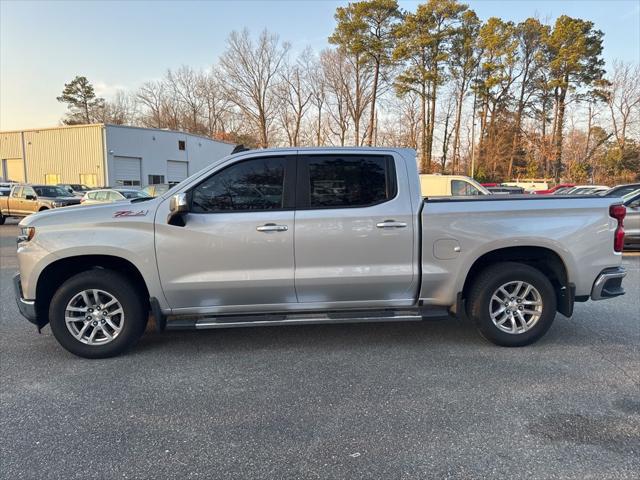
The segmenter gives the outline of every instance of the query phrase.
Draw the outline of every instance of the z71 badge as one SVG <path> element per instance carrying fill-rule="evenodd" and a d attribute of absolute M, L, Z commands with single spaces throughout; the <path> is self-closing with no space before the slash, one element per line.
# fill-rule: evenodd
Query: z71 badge
<path fill-rule="evenodd" d="M 114 218 L 123 217 L 130 217 L 145 216 L 148 214 L 148 210 L 141 210 L 137 211 L 129 210 L 121 210 L 123 211 L 118 211 L 114 212 L 113 216 Z"/>

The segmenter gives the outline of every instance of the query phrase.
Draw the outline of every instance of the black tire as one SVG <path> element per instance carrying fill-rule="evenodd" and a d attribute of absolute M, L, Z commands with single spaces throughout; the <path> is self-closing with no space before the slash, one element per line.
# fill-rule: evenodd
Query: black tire
<path fill-rule="evenodd" d="M 148 313 L 145 308 L 138 290 L 126 277 L 114 271 L 102 269 L 93 269 L 78 274 L 70 278 L 61 285 L 55 293 L 50 303 L 49 314 L 50 325 L 54 336 L 65 349 L 76 355 L 87 358 L 104 358 L 116 356 L 133 346 L 139 339 L 145 330 L 148 318 Z M 118 335 L 108 343 L 101 345 L 91 345 L 83 343 L 74 337 L 66 326 L 65 313 L 66 307 L 73 297 L 87 289 L 96 289 L 108 292 L 120 303 L 124 312 L 124 325 Z"/>
<path fill-rule="evenodd" d="M 6 217 L 0 212 L 0 225 L 4 225 Z"/>
<path fill-rule="evenodd" d="M 552 324 L 556 315 L 557 301 L 556 294 L 550 280 L 540 271 L 535 268 L 525 264 L 513 262 L 503 262 L 489 267 L 481 272 L 472 285 L 467 301 L 467 312 L 469 316 L 475 323 L 482 336 L 491 342 L 500 346 L 513 347 L 525 346 L 534 343 L 548 331 Z M 508 333 L 502 330 L 492 321 L 490 313 L 491 299 L 501 286 L 511 282 L 518 282 L 523 281 L 534 287 L 540 294 L 542 305 L 542 310 L 538 320 L 528 330 L 521 333 Z"/>

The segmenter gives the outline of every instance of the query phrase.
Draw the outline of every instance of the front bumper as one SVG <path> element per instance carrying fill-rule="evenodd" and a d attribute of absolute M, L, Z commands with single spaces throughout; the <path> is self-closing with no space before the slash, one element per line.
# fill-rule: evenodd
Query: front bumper
<path fill-rule="evenodd" d="M 22 289 L 19 274 L 15 274 L 13 278 L 13 283 L 16 300 L 17 305 L 20 312 L 28 321 L 40 327 L 39 322 L 38 324 L 35 304 L 35 300 L 24 300 L 22 293 Z"/>
<path fill-rule="evenodd" d="M 617 297 L 626 293 L 622 287 L 622 280 L 626 275 L 626 270 L 622 267 L 614 267 L 603 270 L 596 279 L 592 288 L 591 295 L 591 300 L 600 300 Z"/>

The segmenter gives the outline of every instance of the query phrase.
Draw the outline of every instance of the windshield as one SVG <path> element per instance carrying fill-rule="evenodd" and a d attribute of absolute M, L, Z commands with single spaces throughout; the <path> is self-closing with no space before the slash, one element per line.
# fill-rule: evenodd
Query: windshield
<path fill-rule="evenodd" d="M 148 194 L 142 191 L 119 191 L 126 199 L 143 198 L 148 198 L 149 196 Z"/>
<path fill-rule="evenodd" d="M 623 203 L 625 203 L 625 204 L 630 201 L 636 197 L 640 195 L 640 189 L 637 189 L 623 196 L 622 199 Z"/>
<path fill-rule="evenodd" d="M 55 186 L 36 186 L 33 187 L 35 191 L 38 196 L 47 197 L 69 197 L 69 192 L 61 187 Z"/>

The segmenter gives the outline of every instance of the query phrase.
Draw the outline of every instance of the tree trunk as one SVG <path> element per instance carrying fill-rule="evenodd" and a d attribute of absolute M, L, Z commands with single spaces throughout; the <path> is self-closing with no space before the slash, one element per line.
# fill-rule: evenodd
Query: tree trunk
<path fill-rule="evenodd" d="M 422 85 L 421 104 L 421 112 L 420 125 L 421 131 L 420 154 L 421 173 L 430 173 L 430 165 L 431 164 L 427 165 L 427 159 L 426 155 L 427 147 L 427 131 L 426 116 L 427 118 L 426 105 L 427 101 L 426 96 L 426 89 L 424 84 Z"/>
<path fill-rule="evenodd" d="M 376 103 L 378 84 L 379 78 L 380 62 L 376 61 L 374 72 L 374 76 L 372 90 L 372 99 L 370 113 L 370 122 L 369 126 L 368 133 L 367 145 L 371 147 L 373 144 L 374 133 L 376 114 Z"/>
<path fill-rule="evenodd" d="M 508 168 L 508 179 L 511 179 L 516 152 L 516 151 L 520 145 L 521 133 L 521 125 L 524 108 L 524 100 L 526 83 L 528 78 L 528 72 L 529 66 L 527 63 L 523 75 L 518 102 L 513 139 Z"/>
<path fill-rule="evenodd" d="M 430 115 L 429 130 L 427 148 L 427 162 L 430 170 L 431 170 L 433 139 L 435 124 L 436 102 L 437 78 L 437 74 L 436 74 L 433 81 L 432 85 L 431 94 Z"/>
<path fill-rule="evenodd" d="M 456 119 L 454 127 L 453 161 L 452 170 L 454 175 L 459 173 L 459 154 L 460 132 L 461 122 L 462 106 L 464 99 L 465 82 L 463 78 L 457 101 L 457 106 Z"/>
<path fill-rule="evenodd" d="M 563 132 L 563 127 L 566 104 L 565 106 L 566 93 L 566 89 L 562 88 L 559 97 L 558 102 L 557 117 L 555 129 L 554 147 L 555 161 L 555 180 L 557 184 L 559 182 L 562 165 L 562 154 Z"/>
<path fill-rule="evenodd" d="M 321 142 L 321 130 L 322 112 L 322 108 L 319 104 L 318 109 L 317 130 L 317 146 L 320 146 Z"/>

